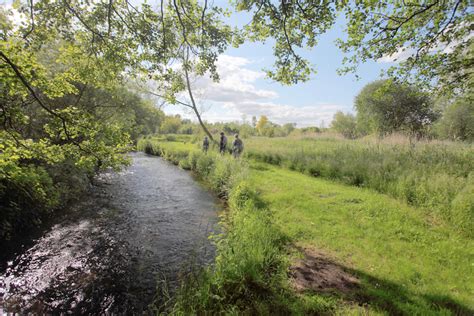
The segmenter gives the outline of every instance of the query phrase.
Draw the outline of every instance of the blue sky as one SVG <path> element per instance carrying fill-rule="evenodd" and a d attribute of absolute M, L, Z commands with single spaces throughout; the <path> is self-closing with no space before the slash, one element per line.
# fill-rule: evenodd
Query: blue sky
<path fill-rule="evenodd" d="M 335 72 L 342 64 L 343 55 L 335 45 L 335 40 L 344 36 L 343 30 L 344 22 L 340 17 L 337 23 L 329 32 L 320 37 L 319 45 L 311 51 L 302 51 L 303 55 L 316 67 L 317 73 L 311 76 L 310 81 L 292 86 L 285 86 L 266 78 L 261 70 L 270 68 L 274 61 L 271 40 L 264 44 L 260 43 L 247 43 L 237 48 L 231 48 L 226 51 L 218 68 L 221 73 L 222 82 L 216 85 L 208 80 L 197 80 L 196 87 L 202 107 L 204 119 L 210 121 L 241 121 L 245 116 L 248 121 L 253 116 L 266 115 L 272 121 L 280 124 L 289 123 L 297 123 L 299 127 L 310 126 L 329 126 L 335 111 L 353 112 L 353 104 L 354 98 L 364 85 L 372 81 L 380 78 L 381 69 L 389 67 L 389 63 L 372 61 L 360 66 L 357 72 L 361 79 L 357 80 L 354 74 L 340 76 Z M 232 25 L 239 26 L 247 23 L 251 20 L 248 14 L 237 13 L 232 16 L 229 21 Z M 171 114 L 179 113 L 185 117 L 193 119 L 192 113 L 183 112 L 182 108 L 178 106 L 166 106 L 165 112 Z M 253 76 L 248 76 L 249 72 L 253 72 Z M 219 95 L 225 92 L 225 97 Z M 248 91 L 253 92 L 247 96 Z M 233 86 L 235 91 L 231 92 Z"/>

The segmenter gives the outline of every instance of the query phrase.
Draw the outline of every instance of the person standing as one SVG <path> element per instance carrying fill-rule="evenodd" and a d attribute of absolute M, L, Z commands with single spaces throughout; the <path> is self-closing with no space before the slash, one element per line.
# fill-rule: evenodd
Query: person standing
<path fill-rule="evenodd" d="M 207 136 L 205 136 L 203 142 L 203 150 L 206 154 L 208 152 L 209 144 L 209 140 Z"/>
<path fill-rule="evenodd" d="M 219 150 L 221 154 L 225 154 L 227 143 L 227 138 L 224 133 L 225 132 L 221 132 L 220 135 L 221 135 L 220 139 L 220 143 Z"/>
<path fill-rule="evenodd" d="M 241 139 L 240 139 L 238 134 L 235 135 L 235 139 L 233 142 L 233 147 L 232 149 L 234 158 L 239 158 L 243 150 L 243 143 Z"/>

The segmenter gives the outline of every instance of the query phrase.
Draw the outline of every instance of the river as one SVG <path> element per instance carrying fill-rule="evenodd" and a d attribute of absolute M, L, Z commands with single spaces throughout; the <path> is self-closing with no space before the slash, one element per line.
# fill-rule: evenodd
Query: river
<path fill-rule="evenodd" d="M 156 300 L 161 303 L 165 302 L 175 289 L 181 276 L 197 266 L 208 264 L 214 259 L 214 249 L 207 237 L 215 229 L 219 205 L 215 198 L 198 184 L 188 173 L 159 158 L 141 153 L 132 153 L 132 165 L 122 172 L 106 172 L 101 174 L 87 196 L 68 211 L 66 216 L 36 239 L 28 247 L 24 247 L 0 270 L 0 313 L 5 312 L 42 313 L 107 314 L 137 314 L 150 311 L 149 304 Z"/>

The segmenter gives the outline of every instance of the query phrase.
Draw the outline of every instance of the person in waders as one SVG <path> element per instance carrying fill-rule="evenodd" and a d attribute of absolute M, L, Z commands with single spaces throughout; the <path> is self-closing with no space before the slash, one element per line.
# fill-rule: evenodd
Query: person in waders
<path fill-rule="evenodd" d="M 225 132 L 221 132 L 220 135 L 221 135 L 220 139 L 220 143 L 219 150 L 221 154 L 225 154 L 227 143 L 227 138 L 224 133 Z"/>
<path fill-rule="evenodd" d="M 238 134 L 235 135 L 235 139 L 233 142 L 233 146 L 232 150 L 234 158 L 239 158 L 243 150 L 243 143 L 241 139 L 240 139 Z"/>
<path fill-rule="evenodd" d="M 208 152 L 209 144 L 209 140 L 207 136 L 205 136 L 203 142 L 202 147 L 204 152 L 206 153 Z"/>

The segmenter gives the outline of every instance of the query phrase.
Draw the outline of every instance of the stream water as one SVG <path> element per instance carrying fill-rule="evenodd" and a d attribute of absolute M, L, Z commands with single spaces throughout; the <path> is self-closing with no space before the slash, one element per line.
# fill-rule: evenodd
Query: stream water
<path fill-rule="evenodd" d="M 180 276 L 193 267 L 211 263 L 215 252 L 207 237 L 216 225 L 218 204 L 215 198 L 194 181 L 188 173 L 159 158 L 140 153 L 132 153 L 132 166 L 121 172 L 102 173 L 87 197 L 69 210 L 66 217 L 53 226 L 27 247 L 23 247 L 0 271 L 0 316 L 4 312 L 37 313 L 110 314 L 139 314 L 150 311 L 149 304 L 155 300 L 162 301 L 167 300 L 163 294 L 176 288 Z"/>

